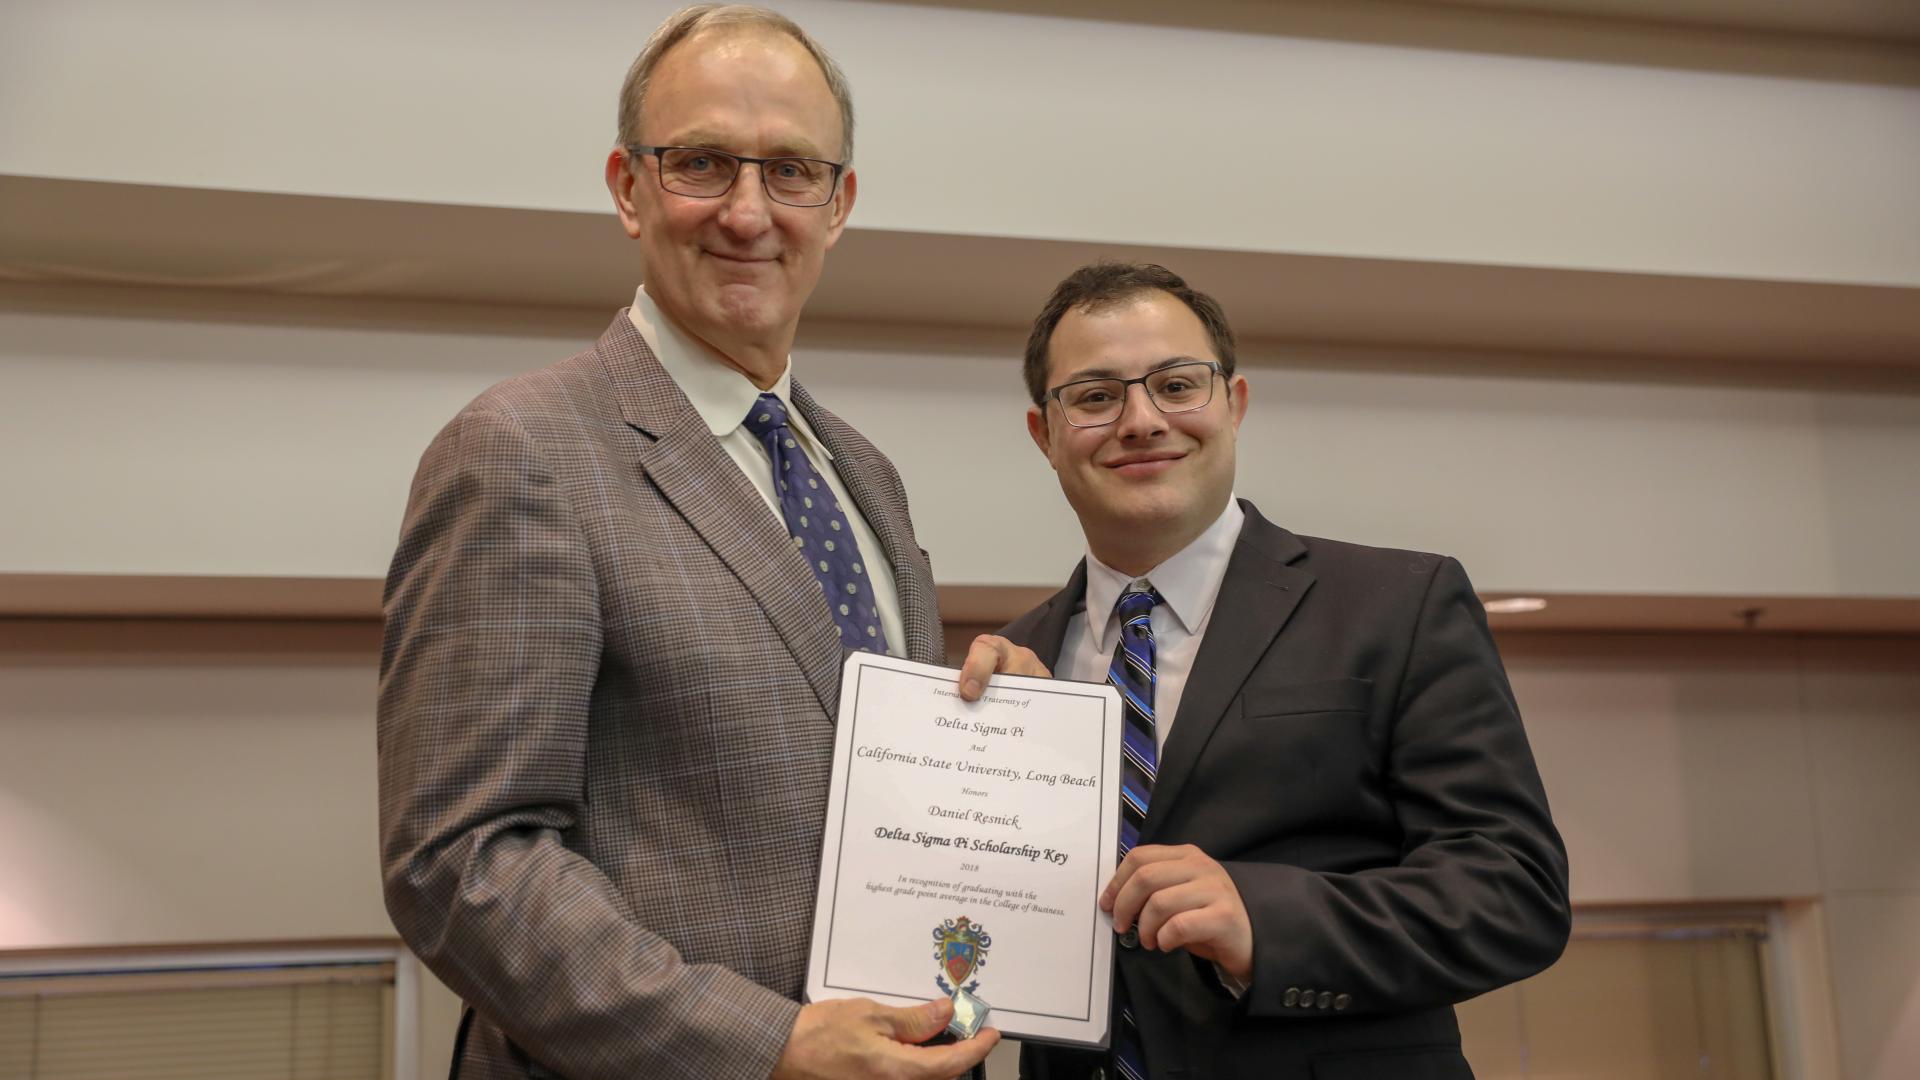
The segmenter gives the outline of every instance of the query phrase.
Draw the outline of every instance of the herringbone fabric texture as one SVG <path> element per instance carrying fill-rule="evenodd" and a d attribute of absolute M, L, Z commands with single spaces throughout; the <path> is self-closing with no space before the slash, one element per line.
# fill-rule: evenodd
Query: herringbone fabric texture
<path fill-rule="evenodd" d="M 405 942 L 478 1013 L 461 1064 L 461 1077 L 765 1077 L 789 1034 L 803 989 L 843 649 L 817 583 L 783 526 L 662 369 L 622 312 L 591 351 L 492 388 L 461 412 L 429 446 L 416 477 L 388 584 L 379 704 L 380 826 L 387 906 Z M 895 569 L 910 659 L 938 661 L 941 641 L 933 584 L 896 471 L 878 451 L 795 384 L 791 399 L 819 436 Z"/>

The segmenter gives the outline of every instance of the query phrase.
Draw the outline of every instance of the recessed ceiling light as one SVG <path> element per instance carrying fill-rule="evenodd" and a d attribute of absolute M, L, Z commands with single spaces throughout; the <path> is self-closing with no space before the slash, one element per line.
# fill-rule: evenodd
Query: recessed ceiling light
<path fill-rule="evenodd" d="M 1548 604 L 1546 599 L 1538 597 L 1513 597 L 1487 601 L 1484 605 L 1485 610 L 1492 614 L 1513 614 L 1537 612 L 1546 608 Z"/>

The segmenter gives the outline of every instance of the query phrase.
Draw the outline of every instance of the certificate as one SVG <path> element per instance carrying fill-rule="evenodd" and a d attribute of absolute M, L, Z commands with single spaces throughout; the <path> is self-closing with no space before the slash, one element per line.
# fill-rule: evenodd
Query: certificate
<path fill-rule="evenodd" d="M 1018 1038 L 1096 1045 L 1106 1044 L 1111 984 L 1112 918 L 1098 910 L 1097 896 L 1116 866 L 1121 713 L 1118 696 L 1110 686 L 1021 676 L 995 676 L 978 703 L 957 696 L 958 671 L 869 653 L 855 653 L 844 668 L 807 990 L 810 1001 L 862 996 L 893 1005 L 913 1005 L 963 989 L 990 1005 L 989 1025 Z"/>

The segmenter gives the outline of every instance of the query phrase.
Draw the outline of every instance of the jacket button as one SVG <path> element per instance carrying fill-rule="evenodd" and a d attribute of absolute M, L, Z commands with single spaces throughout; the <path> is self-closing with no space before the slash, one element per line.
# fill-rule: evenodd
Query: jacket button
<path fill-rule="evenodd" d="M 1352 1000 L 1351 995 L 1344 993 L 1340 993 L 1334 998 L 1333 1007 L 1336 1011 L 1342 1011 L 1346 1009 L 1350 1006 Z"/>
<path fill-rule="evenodd" d="M 1139 939 L 1137 931 L 1137 927 L 1128 930 L 1119 936 L 1119 943 L 1123 948 L 1130 949 L 1136 949 L 1139 944 Z"/>
<path fill-rule="evenodd" d="M 1315 1005 L 1318 1009 L 1324 1010 L 1329 1008 L 1333 1002 L 1334 996 L 1330 991 L 1322 991 L 1318 994 Z"/>
<path fill-rule="evenodd" d="M 1299 1006 L 1307 1008 L 1311 1008 L 1315 999 L 1315 992 L 1310 989 L 1302 989 L 1300 995 Z"/>
<path fill-rule="evenodd" d="M 1299 992 L 1298 988 L 1289 987 L 1283 996 L 1283 1006 L 1292 1007 L 1298 1003 L 1299 997 Z"/>

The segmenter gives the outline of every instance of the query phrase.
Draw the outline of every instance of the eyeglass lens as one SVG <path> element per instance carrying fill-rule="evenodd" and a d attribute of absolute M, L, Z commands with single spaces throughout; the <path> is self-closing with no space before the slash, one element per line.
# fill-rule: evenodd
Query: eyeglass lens
<path fill-rule="evenodd" d="M 740 159 L 720 152 L 694 149 L 666 149 L 660 156 L 660 175 L 663 186 L 670 192 L 696 197 L 717 197 L 730 189 L 742 167 Z M 799 206 L 822 205 L 831 198 L 836 173 L 829 163 L 805 158 L 790 157 L 767 160 L 761 168 L 765 190 L 774 201 Z"/>
<path fill-rule="evenodd" d="M 1151 373 L 1143 381 L 1151 401 L 1164 413 L 1176 413 L 1202 408 L 1210 402 L 1212 391 L 1212 368 L 1204 362 L 1170 366 Z M 1096 426 L 1112 422 L 1120 416 L 1125 406 L 1126 381 L 1115 379 L 1101 379 L 1072 383 L 1060 388 L 1058 399 L 1069 421 L 1077 426 Z"/>

